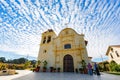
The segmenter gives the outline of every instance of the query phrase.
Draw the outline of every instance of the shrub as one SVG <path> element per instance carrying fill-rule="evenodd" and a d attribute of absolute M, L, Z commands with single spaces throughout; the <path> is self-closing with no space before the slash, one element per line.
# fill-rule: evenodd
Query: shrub
<path fill-rule="evenodd" d="M 120 72 L 120 65 L 115 65 L 114 68 L 115 66 L 115 71 L 118 72 Z"/>
<path fill-rule="evenodd" d="M 22 70 L 24 70 L 25 69 L 23 64 L 19 65 L 16 65 L 15 69 Z"/>
<path fill-rule="evenodd" d="M 118 65 L 115 61 L 111 61 L 109 65 L 110 67 L 110 69 L 111 71 L 120 72 L 120 65 Z"/>
<path fill-rule="evenodd" d="M 6 70 L 7 66 L 6 68 L 6 64 L 2 63 L 0 63 L 0 70 Z"/>

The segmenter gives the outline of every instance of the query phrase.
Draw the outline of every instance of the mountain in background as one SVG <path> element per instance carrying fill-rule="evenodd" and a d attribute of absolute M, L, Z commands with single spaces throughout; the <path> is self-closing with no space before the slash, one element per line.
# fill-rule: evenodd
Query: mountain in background
<path fill-rule="evenodd" d="M 36 60 L 38 58 L 27 55 L 23 55 L 17 54 L 13 52 L 1 51 L 0 49 L 0 57 L 5 57 L 7 61 L 9 59 L 10 59 L 14 60 L 12 59 L 17 59 L 22 57 L 26 58 L 30 60 Z"/>

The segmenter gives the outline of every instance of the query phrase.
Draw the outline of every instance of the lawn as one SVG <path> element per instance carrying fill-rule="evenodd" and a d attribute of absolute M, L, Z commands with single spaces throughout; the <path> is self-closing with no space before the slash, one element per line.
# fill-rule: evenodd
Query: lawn
<path fill-rule="evenodd" d="M 120 72 L 107 72 L 110 74 L 120 75 Z"/>

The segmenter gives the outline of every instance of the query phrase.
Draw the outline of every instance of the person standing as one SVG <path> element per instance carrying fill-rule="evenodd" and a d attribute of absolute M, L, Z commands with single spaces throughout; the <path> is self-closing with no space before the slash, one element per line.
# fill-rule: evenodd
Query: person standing
<path fill-rule="evenodd" d="M 99 75 L 100 75 L 99 68 L 98 70 L 98 66 L 95 62 L 94 65 L 94 69 L 96 74 Z"/>
<path fill-rule="evenodd" d="M 89 62 L 87 66 L 88 68 L 88 74 L 93 75 L 92 68 L 92 66 Z"/>

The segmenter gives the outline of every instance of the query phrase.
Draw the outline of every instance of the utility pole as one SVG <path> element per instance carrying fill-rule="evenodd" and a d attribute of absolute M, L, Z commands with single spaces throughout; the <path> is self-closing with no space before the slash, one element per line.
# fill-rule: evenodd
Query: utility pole
<path fill-rule="evenodd" d="M 103 63 L 103 59 L 102 54 L 100 54 L 102 61 Z"/>
<path fill-rule="evenodd" d="M 100 55 L 102 60 L 102 63 L 103 67 L 102 67 L 104 71 L 105 66 L 103 61 L 103 57 L 101 53 Z"/>

